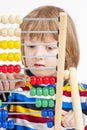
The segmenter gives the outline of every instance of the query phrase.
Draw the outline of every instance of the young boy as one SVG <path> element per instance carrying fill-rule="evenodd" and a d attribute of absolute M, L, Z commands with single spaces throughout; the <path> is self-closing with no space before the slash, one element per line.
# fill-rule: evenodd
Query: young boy
<path fill-rule="evenodd" d="M 25 78 L 27 74 L 29 77 L 34 76 L 57 76 L 56 74 L 56 70 L 54 69 L 45 69 L 50 67 L 56 68 L 57 64 L 57 60 L 56 56 L 58 53 L 57 43 L 58 39 L 58 34 L 54 34 L 34 33 L 22 33 L 21 36 L 21 43 L 27 44 L 26 43 L 32 44 L 31 43 L 36 44 L 34 45 L 25 45 L 21 46 L 21 50 L 22 56 L 36 56 L 33 58 L 23 58 L 22 62 L 25 67 L 29 68 L 29 70 L 25 70 L 25 74 L 15 74 L 11 75 L 9 74 L 3 75 L 5 74 L 0 74 L 0 79 L 14 79 Z M 48 86 L 46 85 L 31 85 L 30 82 L 26 82 L 25 86 L 25 82 L 21 81 L 19 82 L 9 82 L 11 83 L 5 82 L 0 82 L 0 89 L 3 90 L 14 90 L 15 88 L 15 91 L 9 94 L 7 94 L 7 101 L 10 102 L 30 102 L 26 104 L 20 104 L 20 103 L 8 105 L 7 107 L 9 112 L 19 113 L 23 113 L 22 114 L 18 114 L 10 115 L 8 119 L 12 118 L 16 124 L 13 130 L 20 130 L 18 129 L 27 130 L 33 130 L 35 129 L 40 130 L 44 130 L 44 129 L 48 130 L 52 130 L 55 128 L 48 128 L 47 126 L 47 122 L 50 118 L 46 117 L 45 118 L 41 116 L 41 110 L 44 108 L 38 108 L 35 106 L 35 102 L 36 98 L 40 99 L 42 97 L 35 97 L 37 96 L 31 97 L 30 94 L 30 88 L 34 87 L 35 88 L 39 87 L 43 88 Z M 68 68 L 72 66 L 73 66 L 77 68 L 79 60 L 79 48 L 77 36 L 74 24 L 72 20 L 68 14 L 67 34 L 66 47 L 65 69 L 66 70 L 70 69 Z M 61 122 L 62 128 L 69 129 L 74 129 L 75 127 L 73 112 L 71 95 L 69 82 L 68 84 L 67 80 L 66 82 L 64 82 L 63 92 L 62 109 L 62 113 L 64 116 Z M 58 21 L 41 20 L 37 21 L 37 20 L 26 21 L 24 20 L 22 24 L 20 26 L 22 31 L 57 31 L 58 29 Z M 29 13 L 25 18 L 58 18 L 60 12 L 64 12 L 64 10 L 57 7 L 51 6 L 44 6 L 36 9 Z M 83 84 L 79 84 L 79 89 L 83 114 L 84 122 L 84 128 L 87 124 L 87 108 L 86 104 L 87 94 L 87 90 L 85 89 Z M 55 55 L 55 59 L 54 57 L 45 57 L 51 55 Z M 41 68 L 41 67 L 45 68 L 42 71 Z M 31 69 L 31 67 L 35 68 L 36 69 Z M 24 113 L 29 113 L 28 112 L 32 114 L 26 114 Z M 43 43 L 39 45 L 38 44 L 38 43 Z M 51 44 L 55 43 L 55 45 Z M 27 92 L 24 90 L 28 90 Z M 34 112 L 38 112 L 38 114 L 36 113 Z M 19 91 L 21 92 L 16 92 Z"/>

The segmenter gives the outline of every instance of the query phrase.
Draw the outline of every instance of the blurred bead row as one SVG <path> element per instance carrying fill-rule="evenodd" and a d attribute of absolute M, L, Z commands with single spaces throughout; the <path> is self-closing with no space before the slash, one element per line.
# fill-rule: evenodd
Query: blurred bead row
<path fill-rule="evenodd" d="M 0 64 L 0 72 L 4 73 L 8 73 L 6 72 L 11 73 L 15 73 L 13 72 L 18 73 L 21 71 L 21 66 L 19 65 L 11 65 L 13 64 L 8 65 L 5 64 L 1 66 Z"/>
<path fill-rule="evenodd" d="M 0 29 L 0 35 L 4 37 L 11 36 L 9 37 L 17 36 L 15 37 L 20 37 L 21 33 L 21 29 L 19 28 L 4 28 Z"/>
<path fill-rule="evenodd" d="M 54 100 L 52 99 L 36 99 L 35 105 L 37 108 L 44 107 L 42 108 L 50 107 L 50 108 L 54 107 L 55 103 L 54 105 Z"/>
<path fill-rule="evenodd" d="M 39 84 L 37 85 L 46 84 L 52 84 L 56 83 L 56 78 L 53 76 L 47 76 L 41 77 L 43 76 L 36 76 L 38 77 L 34 76 L 31 76 L 30 81 L 30 82 L 32 85 Z"/>
<path fill-rule="evenodd" d="M 30 89 L 30 95 L 33 96 L 37 96 L 35 95 L 39 96 L 43 96 L 41 95 L 45 96 L 49 96 L 47 95 L 54 96 L 55 94 L 55 88 L 51 87 L 49 88 L 43 87 L 45 88 L 37 87 L 39 88 L 35 88 L 34 87 Z"/>
<path fill-rule="evenodd" d="M 0 60 L 4 61 L 8 61 L 7 60 L 11 62 L 14 61 L 19 62 L 21 60 L 21 56 L 20 52 L 16 52 L 16 53 L 11 52 L 7 54 L 7 53 L 4 52 L 0 54 Z"/>
<path fill-rule="evenodd" d="M 11 40 L 7 41 L 8 40 L 3 40 L 1 41 L 0 42 L 0 48 L 4 49 L 4 50 L 8 48 L 11 49 L 15 48 L 16 49 L 20 49 L 21 45 L 20 40 L 14 40 L 16 41 Z"/>
<path fill-rule="evenodd" d="M 4 15 L 2 16 L 0 16 L 0 23 L 5 24 L 9 23 L 12 24 L 16 24 L 14 23 L 21 24 L 22 22 L 22 20 L 20 16 L 16 16 L 10 15 L 11 16 Z"/>

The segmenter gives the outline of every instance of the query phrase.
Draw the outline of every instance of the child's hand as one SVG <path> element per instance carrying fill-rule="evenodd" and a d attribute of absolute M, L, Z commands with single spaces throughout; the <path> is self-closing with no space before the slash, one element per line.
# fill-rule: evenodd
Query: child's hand
<path fill-rule="evenodd" d="M 25 78 L 27 77 L 23 74 L 12 74 L 6 73 L 8 74 L 0 74 L 0 90 L 10 90 L 10 91 L 15 89 L 19 87 L 24 87 L 25 85 L 25 81 L 16 81 L 16 79 Z M 9 82 L 11 81 L 5 81 L 8 80 L 15 80 L 13 81 Z M 2 80 L 4 81 L 1 81 Z"/>
<path fill-rule="evenodd" d="M 62 119 L 61 124 L 62 122 L 62 124 L 65 128 L 70 129 L 75 128 L 74 115 L 73 111 L 69 111 L 69 112 L 62 111 L 62 113 L 64 116 Z"/>

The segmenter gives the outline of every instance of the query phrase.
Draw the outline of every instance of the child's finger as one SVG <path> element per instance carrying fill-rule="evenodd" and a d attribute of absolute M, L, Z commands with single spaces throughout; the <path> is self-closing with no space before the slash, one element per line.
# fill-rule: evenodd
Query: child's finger
<path fill-rule="evenodd" d="M 7 78 L 5 74 L 0 74 L 0 78 L 2 85 L 4 89 L 5 90 L 9 90 L 9 84 L 7 80 Z"/>
<path fill-rule="evenodd" d="M 8 80 L 12 80 L 13 81 L 8 81 L 9 83 L 9 90 L 14 90 L 15 88 L 15 80 L 13 76 L 14 75 L 12 75 L 8 73 L 6 76 Z"/>

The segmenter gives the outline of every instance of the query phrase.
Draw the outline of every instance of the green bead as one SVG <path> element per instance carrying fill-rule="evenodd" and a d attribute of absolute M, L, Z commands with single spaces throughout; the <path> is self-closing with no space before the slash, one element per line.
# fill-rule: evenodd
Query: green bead
<path fill-rule="evenodd" d="M 35 107 L 36 106 L 38 108 L 42 107 L 41 106 L 41 99 L 36 99 Z"/>
<path fill-rule="evenodd" d="M 2 100 L 0 100 L 0 108 L 2 105 Z"/>
<path fill-rule="evenodd" d="M 55 89 L 52 87 L 50 87 L 48 91 L 48 92 L 50 96 L 54 96 L 55 94 Z"/>
<path fill-rule="evenodd" d="M 48 104 L 49 107 L 54 107 L 54 100 L 53 99 L 49 99 Z"/>
<path fill-rule="evenodd" d="M 40 87 L 39 86 L 36 90 L 36 94 L 39 96 L 43 95 L 42 94 L 42 88 Z"/>
<path fill-rule="evenodd" d="M 41 106 L 45 108 L 48 107 L 48 100 L 47 99 L 43 99 L 41 103 L 43 105 Z"/>
<path fill-rule="evenodd" d="M 43 96 L 48 96 L 48 88 L 43 88 Z"/>
<path fill-rule="evenodd" d="M 35 96 L 36 94 L 36 88 L 31 88 L 30 90 L 30 94 L 31 96 Z"/>

